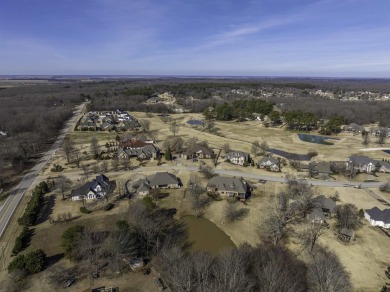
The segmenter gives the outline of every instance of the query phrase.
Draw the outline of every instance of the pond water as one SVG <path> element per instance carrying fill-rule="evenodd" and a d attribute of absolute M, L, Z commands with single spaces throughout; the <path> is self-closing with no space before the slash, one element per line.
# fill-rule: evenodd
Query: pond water
<path fill-rule="evenodd" d="M 390 154 L 390 149 L 388 150 L 384 150 L 382 151 L 388 154 Z"/>
<path fill-rule="evenodd" d="M 325 140 L 340 140 L 336 138 L 332 138 L 324 136 L 313 135 L 301 133 L 299 133 L 298 136 L 300 140 L 306 142 L 319 144 L 326 145 L 333 145 L 333 143 Z"/>
<path fill-rule="evenodd" d="M 182 219 L 188 227 L 188 239 L 191 244 L 190 251 L 203 251 L 213 253 L 217 253 L 221 250 L 225 248 L 231 248 L 235 247 L 235 246 L 231 239 L 220 229 L 213 223 L 207 219 L 190 215 L 186 215 Z"/>
<path fill-rule="evenodd" d="M 187 123 L 191 125 L 198 126 L 199 126 L 203 125 L 203 121 L 199 120 L 191 119 L 192 120 L 188 120 Z"/>

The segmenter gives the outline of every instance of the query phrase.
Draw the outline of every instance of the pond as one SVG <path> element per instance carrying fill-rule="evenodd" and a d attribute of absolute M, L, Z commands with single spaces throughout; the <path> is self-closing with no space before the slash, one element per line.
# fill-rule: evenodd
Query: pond
<path fill-rule="evenodd" d="M 333 143 L 325 140 L 340 140 L 337 138 L 332 138 L 324 136 L 313 135 L 301 133 L 299 133 L 298 136 L 300 140 L 306 142 L 319 144 L 326 145 L 333 145 Z"/>
<path fill-rule="evenodd" d="M 203 121 L 199 120 L 191 119 L 192 120 L 188 120 L 187 123 L 194 126 L 201 126 L 203 125 Z"/>
<path fill-rule="evenodd" d="M 390 154 L 390 149 L 388 150 L 384 150 L 382 151 L 388 154 Z"/>
<path fill-rule="evenodd" d="M 216 254 L 221 250 L 225 248 L 231 248 L 236 247 L 232 241 L 229 236 L 228 236 L 212 222 L 205 218 L 193 216 L 194 215 L 187 215 L 182 218 L 188 228 L 188 239 L 191 244 L 190 251 L 203 251 L 212 253 Z"/>

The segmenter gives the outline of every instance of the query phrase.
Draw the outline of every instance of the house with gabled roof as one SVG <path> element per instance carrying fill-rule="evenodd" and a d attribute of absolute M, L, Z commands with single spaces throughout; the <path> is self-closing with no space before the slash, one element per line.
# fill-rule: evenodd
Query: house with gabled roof
<path fill-rule="evenodd" d="M 185 158 L 188 159 L 199 158 L 203 159 L 206 158 L 211 159 L 209 158 L 214 158 L 215 155 L 213 150 L 211 148 L 201 145 L 196 145 L 186 149 L 186 151 L 181 155 Z"/>
<path fill-rule="evenodd" d="M 321 195 L 314 198 L 313 202 L 316 207 L 322 210 L 322 211 L 325 215 L 329 216 L 335 212 L 336 207 L 336 203 L 333 199 L 323 196 L 325 195 Z"/>
<path fill-rule="evenodd" d="M 357 123 L 352 123 L 346 126 L 344 126 L 344 131 L 356 133 L 361 133 L 365 131 L 365 130 L 364 126 L 356 124 Z"/>
<path fill-rule="evenodd" d="M 325 215 L 324 214 L 320 208 L 314 208 L 307 216 L 310 222 L 314 224 L 324 224 L 326 221 Z"/>
<path fill-rule="evenodd" d="M 103 174 L 96 176 L 96 178 L 90 182 L 88 182 L 81 186 L 73 190 L 72 191 L 70 196 L 72 201 L 83 200 L 88 200 L 103 199 L 114 190 L 116 185 L 115 181 L 111 181 Z"/>
<path fill-rule="evenodd" d="M 229 162 L 233 164 L 240 165 L 244 165 L 245 163 L 249 163 L 250 156 L 248 153 L 240 151 L 232 151 L 228 153 L 227 153 L 224 159 Z"/>
<path fill-rule="evenodd" d="M 369 221 L 371 225 L 375 226 L 379 226 L 385 228 L 390 228 L 390 209 L 381 210 L 377 207 L 375 207 L 371 209 L 366 209 L 364 212 L 364 217 Z"/>
<path fill-rule="evenodd" d="M 131 157 L 136 157 L 140 159 L 156 159 L 160 156 L 161 150 L 159 147 L 153 144 L 146 144 L 142 142 L 140 142 L 137 146 L 143 144 L 142 145 L 144 146 L 138 147 L 123 147 L 118 150 L 118 158 L 124 159 L 128 159 Z M 133 144 L 133 146 L 136 146 L 136 145 Z"/>
<path fill-rule="evenodd" d="M 152 189 L 176 189 L 182 186 L 180 179 L 173 174 L 166 172 L 157 172 L 154 174 L 150 175 L 145 178 L 131 183 L 131 187 L 137 195 L 144 196 L 149 195 Z"/>
<path fill-rule="evenodd" d="M 349 169 L 354 168 L 356 171 L 370 173 L 377 171 L 385 173 L 390 172 L 390 163 L 383 161 L 375 160 L 365 156 L 353 155 L 347 158 L 346 166 L 348 170 Z"/>
<path fill-rule="evenodd" d="M 277 159 L 273 157 L 262 157 L 257 163 L 258 167 L 262 169 L 268 169 L 271 171 L 279 171 L 281 163 L 279 163 L 278 159 Z"/>
<path fill-rule="evenodd" d="M 216 176 L 211 178 L 208 183 L 206 188 L 207 192 L 217 194 L 223 197 L 235 197 L 245 199 L 251 195 L 252 188 L 243 178 L 231 177 Z"/>

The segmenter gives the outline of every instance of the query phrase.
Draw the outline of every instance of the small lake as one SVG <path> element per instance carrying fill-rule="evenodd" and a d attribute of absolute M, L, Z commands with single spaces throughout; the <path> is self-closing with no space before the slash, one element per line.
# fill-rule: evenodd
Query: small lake
<path fill-rule="evenodd" d="M 299 133 L 298 136 L 300 140 L 306 142 L 319 144 L 326 145 L 332 145 L 334 144 L 326 140 L 340 140 L 337 138 L 332 138 L 324 136 L 313 135 L 301 133 Z"/>
<path fill-rule="evenodd" d="M 201 126 L 203 125 L 203 121 L 199 120 L 191 119 L 192 120 L 188 120 L 187 123 L 194 126 Z"/>
<path fill-rule="evenodd" d="M 388 150 L 381 150 L 384 152 L 388 154 L 390 154 L 390 149 Z"/>
<path fill-rule="evenodd" d="M 192 245 L 190 248 L 191 251 L 201 251 L 213 253 L 215 254 L 225 248 L 231 248 L 235 247 L 235 246 L 231 239 L 220 229 L 213 223 L 207 219 L 201 217 L 197 217 L 192 215 L 186 215 L 182 219 L 188 227 L 188 240 Z"/>

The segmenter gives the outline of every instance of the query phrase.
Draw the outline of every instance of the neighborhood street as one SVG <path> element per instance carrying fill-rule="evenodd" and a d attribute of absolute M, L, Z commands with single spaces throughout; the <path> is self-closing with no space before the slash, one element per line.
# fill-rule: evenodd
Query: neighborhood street
<path fill-rule="evenodd" d="M 80 117 L 85 107 L 85 103 L 81 104 L 83 105 L 78 106 L 72 118 L 68 121 L 55 142 L 47 152 L 43 156 L 40 160 L 40 162 L 36 165 L 24 176 L 22 180 L 14 189 L 10 194 L 3 205 L 0 210 L 0 239 L 6 229 L 8 224 L 18 205 L 26 192 L 31 186 L 41 170 L 51 158 L 53 155 L 59 148 L 63 140 L 68 132 L 75 124 Z"/>
<path fill-rule="evenodd" d="M 360 182 L 342 181 L 320 180 L 302 179 L 313 186 L 336 187 L 348 187 L 371 188 L 377 188 L 384 183 L 382 182 Z M 262 180 L 276 182 L 287 182 L 285 177 L 266 175 L 259 174 L 247 173 L 243 171 L 234 170 L 214 169 L 215 174 L 232 176 L 241 177 L 249 179 Z M 199 167 L 193 166 L 171 166 L 163 165 L 159 168 L 166 171 L 170 170 L 185 170 L 193 172 L 199 171 Z M 151 171 L 156 170 L 156 167 L 143 167 L 142 169 Z"/>

